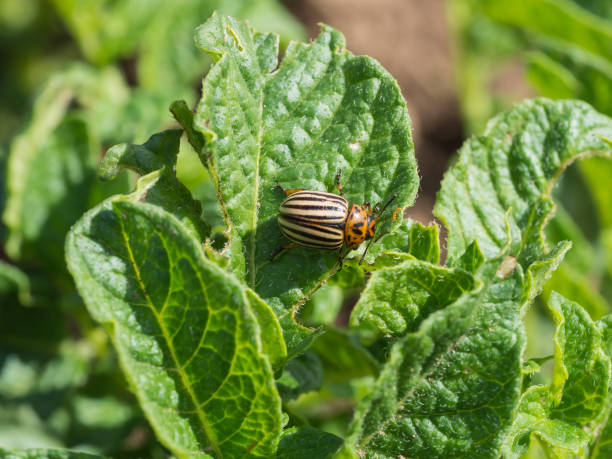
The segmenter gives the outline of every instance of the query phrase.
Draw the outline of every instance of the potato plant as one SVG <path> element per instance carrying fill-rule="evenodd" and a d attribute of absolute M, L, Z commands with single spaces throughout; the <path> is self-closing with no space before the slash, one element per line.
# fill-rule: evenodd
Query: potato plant
<path fill-rule="evenodd" d="M 341 32 L 325 25 L 312 43 L 291 42 L 279 59 L 279 38 L 232 17 L 215 13 L 195 31 L 195 43 L 214 63 L 203 81 L 202 96 L 193 109 L 182 100 L 169 107 L 179 127 L 152 134 L 145 143 L 122 143 L 107 150 L 97 169 L 100 180 L 114 180 L 127 168 L 139 176 L 133 190 L 111 195 L 85 212 L 71 228 L 65 242 L 66 263 L 89 315 L 107 331 L 128 385 L 165 453 L 179 457 L 376 458 L 521 457 L 535 440 L 552 457 L 609 457 L 612 318 L 606 315 L 595 321 L 579 303 L 551 290 L 545 300 L 554 325 L 550 346 L 552 355 L 528 357 L 525 316 L 572 247 L 572 240 L 550 241 L 545 230 L 555 213 L 552 191 L 563 173 L 575 160 L 612 154 L 612 120 L 580 100 L 527 99 L 491 118 L 482 134 L 467 139 L 443 179 L 433 210 L 447 232 L 441 242 L 438 223 L 423 224 L 385 214 L 363 265 L 358 265 L 364 247 L 348 256 L 339 272 L 336 253 L 300 247 L 270 258 L 285 243 L 275 219 L 284 196 L 274 185 L 334 192 L 336 171 L 342 168 L 344 193 L 349 202 L 382 202 L 394 194 L 399 216 L 414 203 L 420 185 L 409 117 L 398 83 L 375 59 L 350 53 Z M 324 391 L 328 380 L 341 381 L 350 393 L 351 415 L 334 434 L 297 413 L 295 402 Z M 176 175 L 181 138 L 186 139 L 211 179 L 217 202 L 205 201 Z M 337 315 L 336 302 L 321 293 L 326 282 L 347 290 L 363 284 L 345 328 L 307 323 L 301 315 L 310 306 L 320 315 Z M 83 451 L 50 448 L 5 450 L 12 457 L 96 457 Z M 24 285 L 20 272 L 0 264 L 15 285 Z M 80 125 L 66 123 L 66 135 L 72 138 Z"/>

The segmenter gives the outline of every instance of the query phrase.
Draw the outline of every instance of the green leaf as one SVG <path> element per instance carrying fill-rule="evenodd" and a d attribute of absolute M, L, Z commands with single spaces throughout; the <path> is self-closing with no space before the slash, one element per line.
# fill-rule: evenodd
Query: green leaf
<path fill-rule="evenodd" d="M 485 258 L 481 251 L 477 240 L 475 240 L 469 244 L 465 251 L 457 260 L 455 264 L 457 268 L 459 268 L 471 273 L 475 273 L 485 261 Z"/>
<path fill-rule="evenodd" d="M 607 355 L 612 358 L 612 315 L 608 314 L 600 319 L 597 323 L 597 325 L 600 331 L 602 339 L 602 345 Z"/>
<path fill-rule="evenodd" d="M 0 453 L 4 453 L 5 448 L 10 448 L 18 451 L 27 448 L 61 448 L 63 445 L 58 439 L 48 433 L 44 427 L 40 425 L 23 425 L 12 419 L 7 422 L 5 418 L 0 421 L 0 441 L 3 445 L 0 449 Z M 22 412 L 27 411 L 27 407 L 25 411 L 22 407 Z M 7 417 L 3 412 L 3 418 Z"/>
<path fill-rule="evenodd" d="M 331 285 L 346 289 L 357 288 L 362 287 L 365 283 L 365 275 L 364 270 L 358 267 L 347 265 L 347 266 L 336 272 L 329 280 L 327 285 Z"/>
<path fill-rule="evenodd" d="M 28 276 L 17 267 L 0 260 L 0 298 L 5 297 L 12 290 L 17 290 L 19 302 L 23 305 L 30 305 L 32 301 L 30 287 L 30 282 Z"/>
<path fill-rule="evenodd" d="M 388 359 L 372 392 L 361 401 L 356 409 L 346 442 L 351 450 L 373 457 L 385 457 L 403 455 L 407 457 L 494 457 L 498 455 L 505 430 L 512 420 L 520 393 L 522 364 L 521 358 L 525 337 L 520 315 L 525 285 L 520 264 L 503 278 L 496 275 L 503 261 L 502 257 L 486 261 L 476 275 L 480 288 L 461 296 L 453 305 L 432 314 L 424 321 L 418 331 L 399 338 L 393 346 Z"/>
<path fill-rule="evenodd" d="M 283 373 L 277 381 L 277 387 L 284 401 L 291 400 L 297 398 L 300 394 L 320 389 L 322 381 L 322 364 L 317 354 L 307 349 L 306 352 L 288 362 L 284 368 Z"/>
<path fill-rule="evenodd" d="M 261 335 L 262 349 L 267 356 L 273 368 L 273 369 L 280 369 L 287 359 L 287 348 L 283 338 L 281 326 L 274 313 L 267 303 L 258 297 L 256 293 L 249 289 L 245 289 L 246 297 L 251 310 L 255 316 L 260 328 L 264 331 Z"/>
<path fill-rule="evenodd" d="M 48 252 L 60 247 L 67 229 L 87 207 L 82 198 L 85 191 L 84 184 L 91 175 L 90 152 L 92 143 L 83 120 L 79 117 L 65 118 L 66 112 L 74 94 L 73 81 L 80 78 L 74 74 L 67 74 L 50 79 L 36 102 L 29 126 L 12 142 L 7 167 L 7 198 L 3 219 L 9 231 L 6 247 L 7 253 L 13 258 L 19 258 L 24 243 L 36 241 L 43 233 L 48 242 L 39 248 Z M 54 253 L 58 261 L 62 259 L 61 254 Z M 61 212 L 53 211 L 59 206 L 63 208 Z"/>
<path fill-rule="evenodd" d="M 38 448 L 19 450 L 9 450 L 0 447 L 0 454 L 6 459 L 95 459 L 97 458 L 102 459 L 103 456 L 88 453 L 58 449 L 46 449 Z"/>
<path fill-rule="evenodd" d="M 529 82 L 536 87 L 542 96 L 557 99 L 571 98 L 579 91 L 580 83 L 575 75 L 567 68 L 557 61 L 546 54 L 541 52 L 535 52 L 527 55 L 526 60 L 526 76 Z"/>
<path fill-rule="evenodd" d="M 574 1 L 594 14 L 603 18 L 612 19 L 612 5 L 606 0 L 574 0 Z"/>
<path fill-rule="evenodd" d="M 277 0 L 260 0 L 256 1 L 242 0 L 225 1 L 213 0 L 182 0 L 179 7 L 174 1 L 164 0 L 161 4 L 156 16 L 146 29 L 139 43 L 140 53 L 138 64 L 138 72 L 142 86 L 156 92 L 162 92 L 171 97 L 188 97 L 191 102 L 194 96 L 193 85 L 209 67 L 211 61 L 193 46 L 193 31 L 215 11 L 248 20 L 255 27 L 279 33 L 284 43 L 291 41 L 306 38 L 302 24 L 289 14 L 282 3 Z M 129 24 L 131 19 L 128 15 L 124 20 Z"/>
<path fill-rule="evenodd" d="M 117 177 L 122 168 L 126 167 L 141 175 L 145 175 L 155 171 L 159 171 L 159 179 L 147 190 L 146 201 L 159 206 L 175 215 L 197 237 L 202 240 L 209 234 L 210 228 L 202 218 L 202 211 L 201 204 L 192 197 L 190 191 L 177 179 L 175 171 L 177 157 L 179 150 L 181 130 L 168 130 L 154 135 L 144 145 L 120 144 L 109 149 L 106 153 L 98 168 L 98 176 L 103 180 L 111 180 Z"/>
<path fill-rule="evenodd" d="M 418 222 L 408 219 L 404 219 L 398 228 L 391 233 L 383 236 L 378 243 L 371 246 L 365 260 L 371 265 L 369 266 L 365 265 L 366 269 L 375 270 L 387 266 L 392 266 L 401 263 L 407 259 L 411 259 L 415 258 L 421 260 L 434 264 L 439 264 L 440 260 L 439 235 L 439 228 L 435 223 L 429 226 L 425 226 Z"/>
<path fill-rule="evenodd" d="M 81 425 L 94 429 L 110 429 L 124 424 L 135 416 L 135 411 L 133 407 L 123 401 L 111 396 L 107 396 L 99 398 L 80 396 L 75 396 L 72 402 L 76 418 Z"/>
<path fill-rule="evenodd" d="M 521 103 L 490 121 L 484 135 L 468 140 L 461 150 L 459 161 L 446 173 L 435 207 L 435 213 L 445 224 L 449 231 L 447 244 L 449 264 L 453 264 L 476 238 L 485 257 L 495 256 L 506 243 L 506 225 L 510 225 L 511 243 L 510 253 L 524 268 L 550 250 L 541 230 L 554 209 L 550 193 L 560 173 L 575 159 L 591 154 L 610 154 L 612 150 L 599 136 L 612 136 L 612 120 L 594 111 L 589 105 L 576 101 L 554 101 L 539 99 Z"/>
<path fill-rule="evenodd" d="M 276 454 L 276 459 L 312 459 L 310 458 L 324 459 L 330 457 L 343 443 L 342 439 L 332 434 L 315 429 L 311 427 L 305 426 L 306 427 L 292 428 L 288 429 L 283 432 L 279 443 L 279 447 Z"/>
<path fill-rule="evenodd" d="M 21 258 L 22 247 L 27 244 L 30 251 L 37 254 L 27 253 L 28 257 L 43 257 L 55 266 L 62 264 L 63 255 L 62 246 L 65 235 L 69 228 L 86 209 L 88 204 L 86 199 L 94 173 L 90 160 L 92 144 L 85 123 L 79 118 L 65 118 L 50 135 L 44 135 L 39 148 L 25 144 L 30 141 L 29 133 L 12 149 L 9 161 L 9 192 L 4 218 L 10 232 L 6 244 L 6 251 L 14 258 Z"/>
<path fill-rule="evenodd" d="M 488 16 L 499 23 L 521 27 L 529 31 L 554 38 L 577 45 L 594 54 L 612 61 L 612 50 L 607 45 L 612 39 L 612 23 L 604 21 L 578 6 L 570 0 L 526 0 L 509 4 L 505 4 L 491 0 L 481 0 L 482 7 Z"/>
<path fill-rule="evenodd" d="M 552 457 L 584 457 L 584 447 L 590 437 L 581 427 L 566 423 L 560 420 L 548 418 L 552 404 L 550 389 L 545 386 L 532 386 L 522 395 L 517 413 L 512 429 L 508 432 L 507 441 L 503 449 L 503 456 L 507 458 L 519 458 L 529 447 L 531 436 L 535 436 L 546 445 L 553 449 L 555 455 Z"/>
<path fill-rule="evenodd" d="M 612 454 L 612 423 L 609 417 L 608 417 L 607 421 L 601 430 L 596 437 L 596 441 L 591 451 L 590 459 L 604 459 L 609 458 Z"/>
<path fill-rule="evenodd" d="M 586 425 L 601 412 L 607 395 L 610 378 L 610 360 L 601 348 L 601 336 L 598 329 L 583 308 L 553 292 L 548 303 L 557 327 L 555 335 L 555 370 L 551 392 L 554 398 L 560 401 L 551 409 L 551 417 L 575 424 Z"/>
<path fill-rule="evenodd" d="M 252 24 L 280 33 L 285 41 L 305 38 L 303 26 L 287 12 L 282 3 L 276 0 L 260 0 L 256 1 L 242 0 L 225 1 L 213 0 L 183 0 L 179 2 L 167 0 L 142 1 L 138 0 L 126 0 L 118 3 L 111 0 L 54 0 L 55 7 L 75 38 L 86 58 L 97 65 L 108 64 L 121 58 L 136 56 L 134 74 L 140 87 L 161 97 L 166 108 L 177 97 L 188 99 L 192 103 L 195 97 L 194 84 L 209 67 L 210 61 L 193 46 L 193 30 L 210 16 L 215 10 L 250 20 Z"/>
<path fill-rule="evenodd" d="M 601 423 L 595 430 L 595 438 L 591 447 L 591 459 L 604 459 L 608 457 L 612 454 L 612 423 L 610 417 L 610 412 L 612 408 L 611 394 L 609 390 L 604 416 Z M 596 323 L 601 335 L 602 348 L 608 357 L 612 359 L 612 315 L 607 315 L 601 319 Z"/>
<path fill-rule="evenodd" d="M 597 277 L 601 268 L 600 263 L 594 262 L 598 256 L 595 249 L 579 225 L 577 219 L 572 216 L 563 206 L 557 205 L 555 211 L 555 215 L 549 220 L 545 229 L 545 233 L 548 240 L 552 243 L 557 243 L 566 240 L 572 241 L 572 249 L 564 260 L 564 264 L 586 275 Z M 596 159 L 608 160 L 604 158 L 593 157 L 580 162 L 580 167 L 586 162 Z"/>
<path fill-rule="evenodd" d="M 336 320 L 343 306 L 345 297 L 345 292 L 339 285 L 333 285 L 328 282 L 317 291 L 313 295 L 300 310 L 300 320 L 305 323 L 317 325 L 329 324 L 333 324 Z M 352 278 L 352 276 L 347 276 L 342 281 L 346 280 L 351 281 L 359 281 L 359 277 Z M 360 281 L 363 282 L 363 271 L 359 271 L 361 275 Z M 343 269 L 338 274 L 348 271 Z"/>
<path fill-rule="evenodd" d="M 332 191 L 337 169 L 342 168 L 345 194 L 350 202 L 382 202 L 397 193 L 395 204 L 402 209 L 413 202 L 418 186 L 418 178 L 405 102 L 395 81 L 379 64 L 369 57 L 355 57 L 345 47 L 344 37 L 334 29 L 324 26 L 318 38 L 310 44 L 292 43 L 278 66 L 278 37 L 272 34 L 258 33 L 232 18 L 215 15 L 196 31 L 196 44 L 213 57 L 215 63 L 204 81 L 203 97 L 196 111 L 194 126 L 207 138 L 203 158 L 217 183 L 230 239 L 228 249 L 232 270 L 272 306 L 278 316 L 292 318 L 299 307 L 333 273 L 337 254 L 309 249 L 298 249 L 282 254 L 271 262 L 270 257 L 277 248 L 288 242 L 282 237 L 276 221 L 278 208 L 285 196 L 275 187 L 276 180 L 285 187 Z M 284 326 L 289 355 L 294 355 L 303 345 L 298 342 L 296 350 Z M 392 225 L 382 223 L 379 229 L 382 233 Z"/>
<path fill-rule="evenodd" d="M 113 2 L 92 0 L 86 1 L 62 0 L 55 0 L 54 5 L 72 32 L 76 37 L 81 48 L 86 57 L 96 64 L 105 64 L 117 56 L 125 55 L 133 50 L 141 38 L 140 34 L 157 12 L 162 1 L 143 2 L 136 0 L 121 2 L 117 4 Z M 129 23 L 127 18 L 132 18 L 133 22 Z"/>
<path fill-rule="evenodd" d="M 119 124 L 114 116 L 129 96 L 129 89 L 123 84 L 119 72 L 114 69 L 97 70 L 80 64 L 72 64 L 64 71 L 53 75 L 44 86 L 34 105 L 31 117 L 26 127 L 12 142 L 7 167 L 7 199 L 3 217 L 9 232 L 5 250 L 14 259 L 31 259 L 38 265 L 43 260 L 56 275 L 57 267 L 63 264 L 63 241 L 69 228 L 94 200 L 108 196 L 108 186 L 103 188 L 95 184 L 94 161 L 98 160 L 99 144 Z M 123 118 L 123 125 L 134 125 Z"/>
<path fill-rule="evenodd" d="M 87 212 L 69 233 L 66 246 L 68 266 L 92 316 L 108 329 L 128 380 L 157 436 L 174 454 L 207 458 L 207 452 L 220 456 L 234 457 L 249 454 L 254 457 L 270 457 L 276 449 L 281 423 L 280 400 L 275 388 L 271 366 L 262 352 L 261 331 L 250 308 L 252 299 L 233 277 L 205 258 L 200 244 L 179 220 L 162 208 L 138 201 L 146 190 L 141 188 L 132 196 L 111 198 Z M 140 182 L 152 181 L 148 175 Z"/>
<path fill-rule="evenodd" d="M 312 348 L 319 356 L 324 366 L 324 371 L 325 379 L 329 381 L 345 381 L 366 376 L 377 375 L 379 370 L 377 362 L 367 349 L 362 345 L 356 335 L 345 330 L 337 328 L 331 326 L 327 326 L 324 333 L 317 337 L 312 346 Z"/>
<path fill-rule="evenodd" d="M 572 300 L 580 303 L 593 319 L 599 319 L 610 310 L 608 303 L 597 290 L 591 279 L 582 272 L 575 269 L 566 263 L 563 263 L 546 284 L 542 292 L 543 298 L 546 301 L 554 290 L 555 291 Z"/>
<path fill-rule="evenodd" d="M 601 347 L 602 342 L 599 330 L 582 307 L 556 293 L 552 293 L 548 304 L 557 328 L 554 335 L 555 351 L 555 367 L 551 386 L 532 386 L 522 395 L 517 416 L 509 433 L 504 450 L 505 455 L 509 457 L 518 457 L 527 449 L 531 435 L 536 436 L 558 454 L 563 456 L 569 452 L 583 456 L 583 451 L 598 429 L 594 430 L 597 421 L 607 404 L 608 388 L 610 380 L 610 360 Z"/>
<path fill-rule="evenodd" d="M 451 304 L 465 293 L 473 289 L 475 285 L 472 275 L 462 270 L 442 267 L 419 260 L 409 260 L 399 265 L 374 272 L 351 314 L 350 323 L 353 327 L 364 323 L 387 335 L 401 336 L 416 330 L 422 321 L 432 313 Z"/>
<path fill-rule="evenodd" d="M 581 162 L 580 169 L 586 180 L 585 181 L 592 195 L 595 204 L 600 225 L 602 229 L 607 229 L 612 228 L 612 210 L 609 204 L 609 197 L 612 192 L 612 185 L 608 180 L 612 173 L 612 162 L 609 158 L 593 157 Z"/>
<path fill-rule="evenodd" d="M 583 100 L 594 106 L 597 110 L 612 116 L 612 97 L 606 89 L 612 84 L 612 63 L 577 46 L 555 40 L 544 39 L 535 41 L 543 51 L 527 54 L 527 78 L 537 89 L 541 95 L 557 99 L 572 98 Z"/>
<path fill-rule="evenodd" d="M 606 300 L 599 292 L 605 268 L 601 255 L 597 253 L 597 249 L 593 247 L 577 223 L 579 216 L 574 220 L 563 207 L 557 206 L 555 215 L 549 221 L 546 227 L 546 237 L 552 241 L 572 240 L 572 249 L 557 270 L 553 274 L 550 280 L 545 284 L 542 292 L 543 298 L 546 302 L 552 291 L 556 291 L 568 299 L 579 303 L 589 314 L 594 319 L 598 319 L 607 313 L 610 308 Z M 592 157 L 580 162 L 580 167 L 594 160 L 610 161 L 605 158 Z M 579 199 L 579 203 L 583 203 L 583 199 Z M 574 194 L 570 188 L 569 193 Z"/>
<path fill-rule="evenodd" d="M 452 304 L 426 318 L 417 332 L 408 334 L 396 341 L 374 389 L 357 407 L 345 450 L 373 455 L 408 454 L 412 457 L 496 456 L 505 441 L 505 432 L 513 421 L 522 383 L 523 362 L 521 356 L 525 340 L 521 316 L 569 250 L 570 242 L 560 242 L 550 250 L 541 231 L 554 208 L 549 194 L 557 177 L 571 161 L 587 153 L 602 152 L 609 154 L 610 148 L 602 139 L 612 128 L 612 121 L 580 103 L 538 100 L 523 103 L 492 120 L 485 135 L 468 141 L 458 161 L 447 173 L 436 204 L 436 211 L 449 228 L 448 255 L 452 266 L 476 266 L 487 258 L 475 275 L 480 287 L 462 295 Z M 557 382 L 555 387 L 564 387 L 560 401 L 549 400 L 551 418 L 571 427 L 582 441 L 580 424 L 600 415 L 609 378 L 609 362 L 601 351 L 593 358 L 592 367 L 578 367 L 580 348 L 572 341 L 565 358 L 573 366 L 564 384 Z M 584 310 L 580 309 L 581 319 L 590 320 Z M 581 333 L 572 320 L 577 336 Z"/>
<path fill-rule="evenodd" d="M 204 147 L 204 136 L 199 132 L 195 131 L 193 124 L 193 114 L 185 101 L 182 100 L 176 101 L 171 104 L 170 109 L 174 117 L 184 130 L 191 145 L 197 154 L 201 154 Z"/>

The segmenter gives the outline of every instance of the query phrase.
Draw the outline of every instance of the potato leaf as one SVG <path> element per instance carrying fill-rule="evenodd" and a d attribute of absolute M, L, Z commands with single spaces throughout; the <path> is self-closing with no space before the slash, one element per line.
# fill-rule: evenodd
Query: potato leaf
<path fill-rule="evenodd" d="M 272 369 L 264 350 L 271 346 L 262 344 L 261 329 L 251 308 L 256 301 L 235 278 L 205 258 L 202 247 L 191 231 L 174 216 L 159 206 L 140 202 L 144 194 L 154 186 L 158 171 L 140 180 L 141 187 L 132 195 L 110 198 L 86 213 L 70 231 L 66 246 L 68 266 L 92 316 L 108 328 L 128 380 L 159 439 L 177 456 L 208 457 L 209 453 L 221 457 L 237 457 L 249 454 L 253 457 L 270 457 L 275 451 L 281 426 L 280 398 L 274 386 Z M 281 349 L 282 341 L 272 346 Z"/>
<path fill-rule="evenodd" d="M 282 237 L 276 221 L 277 209 L 285 196 L 274 186 L 277 181 L 285 187 L 332 191 L 337 170 L 342 168 L 345 193 L 350 202 L 384 201 L 397 194 L 394 206 L 402 208 L 413 203 L 418 185 L 418 178 L 405 102 L 394 79 L 373 58 L 355 56 L 346 49 L 344 37 L 336 30 L 324 25 L 318 38 L 310 44 L 290 43 L 282 62 L 278 64 L 278 36 L 256 32 L 248 26 L 230 17 L 214 15 L 196 31 L 196 44 L 214 58 L 215 63 L 204 80 L 203 97 L 197 108 L 194 124 L 207 140 L 201 157 L 216 181 L 230 239 L 227 251 L 234 272 L 269 303 L 281 320 L 291 356 L 305 346 L 288 335 L 288 328 L 295 312 L 334 271 L 337 254 L 309 249 L 296 249 L 270 260 L 274 250 L 289 242 Z"/>

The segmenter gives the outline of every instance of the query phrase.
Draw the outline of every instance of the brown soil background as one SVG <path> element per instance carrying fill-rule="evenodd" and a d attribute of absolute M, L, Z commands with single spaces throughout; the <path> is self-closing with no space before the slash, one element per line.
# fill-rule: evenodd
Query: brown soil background
<path fill-rule="evenodd" d="M 427 224 L 433 219 L 432 212 L 433 203 L 449 159 L 457 150 L 464 139 L 454 74 L 450 31 L 446 20 L 444 0 L 295 0 L 285 2 L 287 6 L 296 17 L 304 23 L 311 39 L 318 35 L 320 22 L 328 24 L 342 31 L 346 37 L 348 49 L 357 55 L 366 54 L 378 60 L 396 79 L 404 95 L 413 124 L 413 135 L 421 180 L 421 188 L 415 206 L 408 210 L 406 215 Z"/>

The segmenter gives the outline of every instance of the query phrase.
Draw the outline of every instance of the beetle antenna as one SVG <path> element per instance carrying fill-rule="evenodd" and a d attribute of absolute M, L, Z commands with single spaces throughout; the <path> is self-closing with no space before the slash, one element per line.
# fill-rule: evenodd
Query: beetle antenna
<path fill-rule="evenodd" d="M 389 205 L 397 198 L 397 194 L 394 194 L 390 199 L 384 206 L 381 211 L 377 213 L 379 214 L 382 214 Z"/>
<path fill-rule="evenodd" d="M 377 238 L 376 239 L 372 238 L 366 247 L 362 256 L 359 262 L 359 265 L 361 265 L 365 258 L 365 256 L 370 246 L 375 240 L 377 241 L 383 236 L 388 233 L 384 233 Z M 378 213 L 378 215 L 382 214 L 387 207 L 397 198 L 397 194 L 394 194 L 390 199 Z"/>

